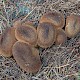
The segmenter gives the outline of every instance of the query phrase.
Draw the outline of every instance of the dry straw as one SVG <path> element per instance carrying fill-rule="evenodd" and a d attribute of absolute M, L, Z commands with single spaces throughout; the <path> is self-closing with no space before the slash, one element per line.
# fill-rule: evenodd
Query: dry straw
<path fill-rule="evenodd" d="M 27 73 L 20 69 L 18 65 L 16 63 L 13 57 L 9 58 L 5 58 L 1 56 L 0 57 L 0 80 L 2 79 L 7 80 L 25 80 L 75 80 L 80 80 L 78 79 L 80 68 L 80 35 L 79 33 L 76 37 L 69 40 L 67 40 L 66 44 L 65 42 L 65 46 L 60 45 L 58 46 L 53 45 L 51 48 L 45 49 L 43 50 L 42 48 L 38 49 L 40 50 L 40 56 L 43 64 L 42 65 L 40 69 L 37 73 L 38 74 L 31 74 Z M 34 24 L 37 25 L 41 16 L 45 13 L 49 11 L 53 11 L 55 10 L 60 12 L 64 14 L 66 19 L 66 16 L 70 15 L 71 13 L 80 14 L 80 1 L 78 0 L 46 0 L 0 0 L 0 33 L 2 33 L 5 28 L 5 27 L 9 27 L 13 25 L 14 20 L 22 15 L 27 14 L 25 18 L 22 21 L 28 20 L 33 21 Z M 25 7 L 22 7 L 22 10 L 19 10 L 17 4 L 21 4 L 19 5 L 24 6 L 25 6 L 28 11 L 27 13 L 24 8 Z"/>

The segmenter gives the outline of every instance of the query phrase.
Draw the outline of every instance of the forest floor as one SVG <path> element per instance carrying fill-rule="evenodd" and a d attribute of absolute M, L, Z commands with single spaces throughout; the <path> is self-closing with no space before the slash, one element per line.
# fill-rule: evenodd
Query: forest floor
<path fill-rule="evenodd" d="M 13 57 L 7 58 L 0 56 L 0 80 L 80 80 L 80 32 L 76 37 L 69 39 L 66 41 L 64 46 L 60 45 L 58 46 L 54 45 L 49 48 L 45 49 L 39 48 L 40 56 L 42 63 L 42 65 L 39 71 L 35 74 L 33 74 L 27 73 L 20 68 L 17 64 L 14 58 Z M 36 27 L 38 27 L 37 26 L 39 22 L 40 17 L 45 13 L 51 11 L 58 11 L 64 14 L 65 18 L 72 13 L 80 15 L 80 0 L 0 0 L 0 33 L 2 34 L 6 27 L 11 27 L 13 24 L 15 20 L 16 20 L 22 16 L 23 18 L 21 19 L 32 21 Z M 23 17 L 27 16 L 26 17 L 26 18 Z"/>

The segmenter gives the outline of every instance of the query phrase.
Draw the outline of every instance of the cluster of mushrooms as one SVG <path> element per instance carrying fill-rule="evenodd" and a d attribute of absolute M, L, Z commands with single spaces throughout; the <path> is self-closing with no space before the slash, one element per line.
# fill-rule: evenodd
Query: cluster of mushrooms
<path fill-rule="evenodd" d="M 64 44 L 64 43 L 67 39 L 67 37 L 71 38 L 77 35 L 80 31 L 80 17 L 79 15 L 71 14 L 70 17 L 69 15 L 65 21 L 64 15 L 58 12 L 47 12 L 49 13 L 45 13 L 40 19 L 39 24 L 37 28 L 37 29 L 34 27 L 32 22 L 28 22 L 26 21 L 22 23 L 20 20 L 15 21 L 13 25 L 13 27 L 6 28 L 4 32 L 1 34 L 0 39 L 0 54 L 6 57 L 11 57 L 13 55 L 14 58 L 19 66 L 25 71 L 29 73 L 34 73 L 38 71 L 41 65 L 41 62 L 38 49 L 35 47 L 41 46 L 39 47 L 46 48 L 47 48 L 53 45 L 55 41 L 55 44 L 59 45 L 60 44 Z M 65 30 L 61 28 L 65 27 Z"/>

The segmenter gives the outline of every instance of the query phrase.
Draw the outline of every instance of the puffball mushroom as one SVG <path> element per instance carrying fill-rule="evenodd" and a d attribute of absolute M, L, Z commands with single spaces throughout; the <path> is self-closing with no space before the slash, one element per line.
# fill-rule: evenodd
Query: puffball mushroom
<path fill-rule="evenodd" d="M 28 44 L 18 41 L 14 44 L 14 45 L 12 50 L 14 59 L 15 59 L 17 63 L 20 67 L 21 68 L 25 71 L 29 73 L 34 73 L 38 71 L 41 66 L 40 56 L 39 55 L 39 51 L 35 48 Z"/>
<path fill-rule="evenodd" d="M 62 29 L 57 29 L 56 34 L 56 42 L 55 40 L 56 45 L 64 44 L 67 39 L 67 37 L 64 30 Z"/>
<path fill-rule="evenodd" d="M 56 35 L 56 29 L 55 29 L 53 24 L 52 23 L 44 22 L 42 23 L 40 23 L 37 28 L 38 40 L 37 44 L 41 47 L 44 48 L 48 48 L 49 47 L 54 43 Z"/>
<path fill-rule="evenodd" d="M 66 25 L 65 29 L 66 33 L 69 38 L 75 37 L 80 31 L 80 15 L 71 14 L 71 15 L 67 17 L 66 21 Z"/>
<path fill-rule="evenodd" d="M 58 12 L 49 12 L 45 14 L 41 17 L 40 22 L 41 23 L 46 22 L 53 23 L 56 29 L 57 28 L 63 28 L 65 23 L 65 20 L 64 15 Z"/>
<path fill-rule="evenodd" d="M 34 46 L 36 46 L 37 40 L 37 32 L 35 28 L 33 26 L 29 25 L 19 25 L 21 26 L 16 27 L 15 32 L 16 39 L 20 41 L 28 43 Z"/>
<path fill-rule="evenodd" d="M 0 54 L 5 57 L 9 57 L 12 56 L 12 50 L 13 44 L 17 41 L 15 37 L 15 29 L 13 27 L 9 27 L 8 29 L 7 27 L 1 35 L 0 44 Z"/>

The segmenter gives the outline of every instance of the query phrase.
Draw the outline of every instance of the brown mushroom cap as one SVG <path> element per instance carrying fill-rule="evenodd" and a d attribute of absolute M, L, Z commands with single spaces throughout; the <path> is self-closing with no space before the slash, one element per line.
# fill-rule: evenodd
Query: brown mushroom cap
<path fill-rule="evenodd" d="M 28 43 L 34 46 L 36 46 L 37 38 L 37 33 L 36 29 L 32 26 L 28 25 L 22 25 L 18 27 L 15 29 L 15 35 L 17 40 Z"/>
<path fill-rule="evenodd" d="M 56 45 L 64 44 L 67 39 L 67 37 L 64 30 L 62 29 L 57 29 L 56 33 L 57 31 L 56 36 L 56 42 L 55 40 Z"/>
<path fill-rule="evenodd" d="M 38 38 L 38 45 L 43 48 L 47 48 L 51 46 L 54 42 L 55 41 L 56 31 L 53 24 L 47 22 L 43 22 L 42 24 L 41 22 L 37 28 Z"/>
<path fill-rule="evenodd" d="M 22 25 L 27 26 L 28 25 L 33 26 L 33 23 L 31 21 L 27 21 L 23 22 L 20 20 L 18 20 L 14 22 L 13 26 L 14 28 L 18 27 Z"/>
<path fill-rule="evenodd" d="M 67 17 L 66 21 L 66 25 L 65 29 L 67 36 L 71 38 L 76 36 L 80 31 L 80 15 L 71 14 L 71 15 Z"/>
<path fill-rule="evenodd" d="M 14 29 L 15 28 L 19 26 L 21 26 L 21 24 L 22 24 L 20 20 L 15 21 L 13 24 Z"/>
<path fill-rule="evenodd" d="M 0 54 L 6 57 L 8 57 L 12 56 L 12 47 L 15 42 L 16 42 L 15 33 L 15 29 L 12 27 L 8 28 L 7 27 L 3 33 L 2 33 L 0 41 Z"/>
<path fill-rule="evenodd" d="M 12 51 L 13 53 L 13 55 L 18 65 L 25 71 L 29 73 L 34 73 L 38 71 L 41 65 L 40 56 L 39 55 L 39 51 L 35 48 L 28 44 L 18 41 L 14 44 Z"/>
<path fill-rule="evenodd" d="M 13 27 L 15 28 L 20 26 L 21 25 L 28 25 L 33 26 L 33 23 L 30 21 L 21 21 L 23 20 L 25 16 L 21 16 L 20 18 L 16 19 L 13 20 Z"/>
<path fill-rule="evenodd" d="M 22 25 L 22 20 L 24 17 L 25 16 L 21 16 L 21 17 L 13 20 L 13 27 L 15 28 L 21 25 Z"/>
<path fill-rule="evenodd" d="M 26 21 L 21 24 L 24 26 L 28 26 L 26 25 L 34 26 L 34 24 L 30 21 Z"/>
<path fill-rule="evenodd" d="M 65 19 L 63 15 L 64 14 L 62 14 L 58 12 L 50 12 L 45 14 L 41 17 L 40 22 L 40 23 L 47 22 L 53 23 L 56 29 L 57 28 L 63 28 L 65 23 Z"/>

